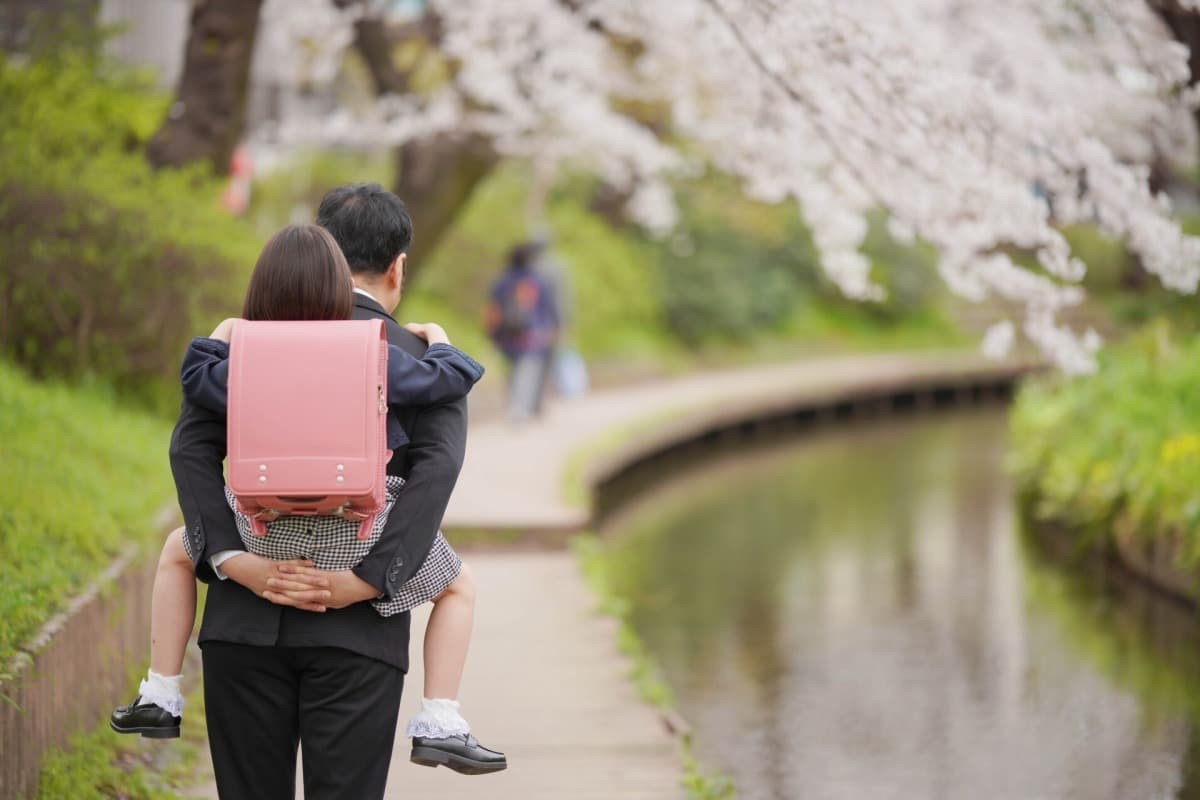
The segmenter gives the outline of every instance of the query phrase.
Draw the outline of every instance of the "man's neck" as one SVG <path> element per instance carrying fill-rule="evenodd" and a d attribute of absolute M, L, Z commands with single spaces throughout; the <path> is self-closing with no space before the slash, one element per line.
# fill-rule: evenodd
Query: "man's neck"
<path fill-rule="evenodd" d="M 354 292 L 364 295 L 379 304 L 389 314 L 393 313 L 397 304 L 393 304 L 391 308 L 388 308 L 388 304 L 385 300 L 388 294 L 369 284 L 355 279 L 354 284 Z"/>
<path fill-rule="evenodd" d="M 356 284 L 354 288 L 354 292 L 361 295 L 365 296 L 382 306 L 378 299 L 368 290 Z"/>

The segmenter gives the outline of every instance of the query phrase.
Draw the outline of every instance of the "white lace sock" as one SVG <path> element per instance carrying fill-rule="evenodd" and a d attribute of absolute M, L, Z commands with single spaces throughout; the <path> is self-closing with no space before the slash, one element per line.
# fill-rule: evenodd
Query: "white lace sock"
<path fill-rule="evenodd" d="M 147 678 L 140 683 L 138 691 L 144 701 L 155 705 L 165 710 L 174 716 L 181 716 L 184 704 L 180 686 L 182 675 L 166 676 L 157 673 L 152 670 L 148 670 Z"/>
<path fill-rule="evenodd" d="M 458 735 L 464 735 L 470 732 L 470 725 L 459 713 L 460 704 L 456 701 L 448 699 L 434 699 L 422 698 L 420 712 L 410 719 L 407 728 L 407 737 L 438 738 L 447 738 Z"/>

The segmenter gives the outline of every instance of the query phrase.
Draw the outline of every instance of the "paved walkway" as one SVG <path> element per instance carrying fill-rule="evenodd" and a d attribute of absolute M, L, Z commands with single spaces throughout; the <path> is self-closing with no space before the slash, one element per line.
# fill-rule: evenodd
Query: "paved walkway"
<path fill-rule="evenodd" d="M 385 798 L 390 799 L 435 798 L 443 800 L 684 800 L 678 749 L 655 710 L 640 700 L 628 676 L 630 664 L 617 652 L 614 622 L 594 612 L 594 601 L 580 577 L 574 556 L 564 551 L 508 553 L 468 553 L 465 557 L 476 575 L 479 591 L 476 625 L 461 696 L 463 710 L 484 743 L 505 752 L 511 765 L 505 773 L 465 777 L 443 768 L 423 768 L 408 761 L 409 745 L 402 732 L 406 721 L 419 707 L 422 673 L 420 644 L 428 614 L 428 606 L 413 613 L 412 667 L 405 685 L 400 726 Z M 188 793 L 189 797 L 218 800 L 212 781 Z"/>
<path fill-rule="evenodd" d="M 629 666 L 617 650 L 613 622 L 597 615 L 573 557 L 566 552 L 468 552 L 467 559 L 477 574 L 480 593 L 476 629 L 462 695 L 465 713 L 484 742 L 508 753 L 511 765 L 507 772 L 488 776 L 460 776 L 443 768 L 429 769 L 409 764 L 407 739 L 397 742 L 387 798 L 488 798 L 492 800 L 671 800 L 684 797 L 678 751 L 658 714 L 639 699 L 627 677 Z M 564 474 L 588 472 L 572 466 L 582 448 L 604 462 L 662 442 L 753 411 L 790 408 L 800 401 L 930 380 L 938 376 L 999 371 L 967 356 L 904 354 L 832 358 L 706 374 L 602 392 L 552 407 L 544 420 L 517 430 L 501 420 L 472 424 L 467 461 L 445 521 L 453 541 L 455 528 L 575 530 L 587 524 L 588 510 L 566 498 Z M 401 727 L 419 703 L 421 647 L 413 646 L 414 666 L 406 685 Z M 425 612 L 414 618 L 413 642 L 421 641 Z M 211 784 L 198 790 L 198 797 L 217 797 Z M 620 434 L 597 448 L 600 437 Z"/>
<path fill-rule="evenodd" d="M 466 462 L 444 520 L 446 529 L 517 530 L 578 530 L 590 521 L 584 492 L 568 498 L 565 476 L 568 472 L 587 473 L 577 467 L 581 452 L 608 456 L 594 459 L 599 470 L 640 450 L 653 450 L 661 444 L 731 418 L 747 417 L 766 410 L 791 408 L 806 400 L 833 394 L 853 396 L 872 389 L 921 382 L 949 375 L 1006 372 L 1013 367 L 984 362 L 976 355 L 959 353 L 883 354 L 838 356 L 704 373 L 677 379 L 602 391 L 551 406 L 541 420 L 520 428 L 497 421 L 471 425 Z M 491 373 L 483 380 L 500 380 Z"/>
<path fill-rule="evenodd" d="M 594 599 L 581 581 L 574 556 L 562 552 L 466 555 L 480 584 L 477 623 L 462 694 L 463 710 L 484 743 L 506 752 L 511 766 L 506 772 L 485 776 L 461 776 L 443 768 L 431 769 L 409 763 L 407 740 L 398 743 L 386 797 L 488 800 L 671 800 L 684 797 L 677 747 L 656 712 L 639 698 L 628 676 L 629 665 L 616 651 L 615 624 L 593 612 Z M 417 709 L 421 676 L 419 646 L 413 646 L 414 666 L 406 686 L 401 725 Z M 419 642 L 427 614 L 414 618 L 414 642 Z"/>

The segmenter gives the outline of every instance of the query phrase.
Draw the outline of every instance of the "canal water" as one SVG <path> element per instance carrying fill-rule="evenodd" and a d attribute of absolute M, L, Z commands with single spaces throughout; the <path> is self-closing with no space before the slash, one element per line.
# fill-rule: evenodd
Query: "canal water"
<path fill-rule="evenodd" d="M 1012 488 L 1004 473 L 1006 433 L 1004 412 L 991 409 L 900 422 L 866 423 L 668 470 L 607 520 L 605 542 L 615 588 L 631 607 L 631 623 L 661 668 L 681 713 L 693 728 L 694 750 L 701 764 L 731 778 L 742 800 L 985 800 L 1129 800 L 1200 797 L 1200 637 L 1193 612 L 1145 590 L 1090 560 L 1050 560 L 1019 524 Z"/>

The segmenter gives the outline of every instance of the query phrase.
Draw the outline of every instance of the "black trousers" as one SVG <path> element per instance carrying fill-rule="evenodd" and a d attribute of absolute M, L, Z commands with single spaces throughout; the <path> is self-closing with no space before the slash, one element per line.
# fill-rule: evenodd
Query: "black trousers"
<path fill-rule="evenodd" d="M 209 741 L 219 796 L 224 800 L 295 800 L 297 745 L 302 748 L 305 800 L 370 800 L 383 797 L 396 729 L 404 675 L 398 668 L 336 647 L 265 647 L 210 641 L 203 644 L 204 695 Z"/>

